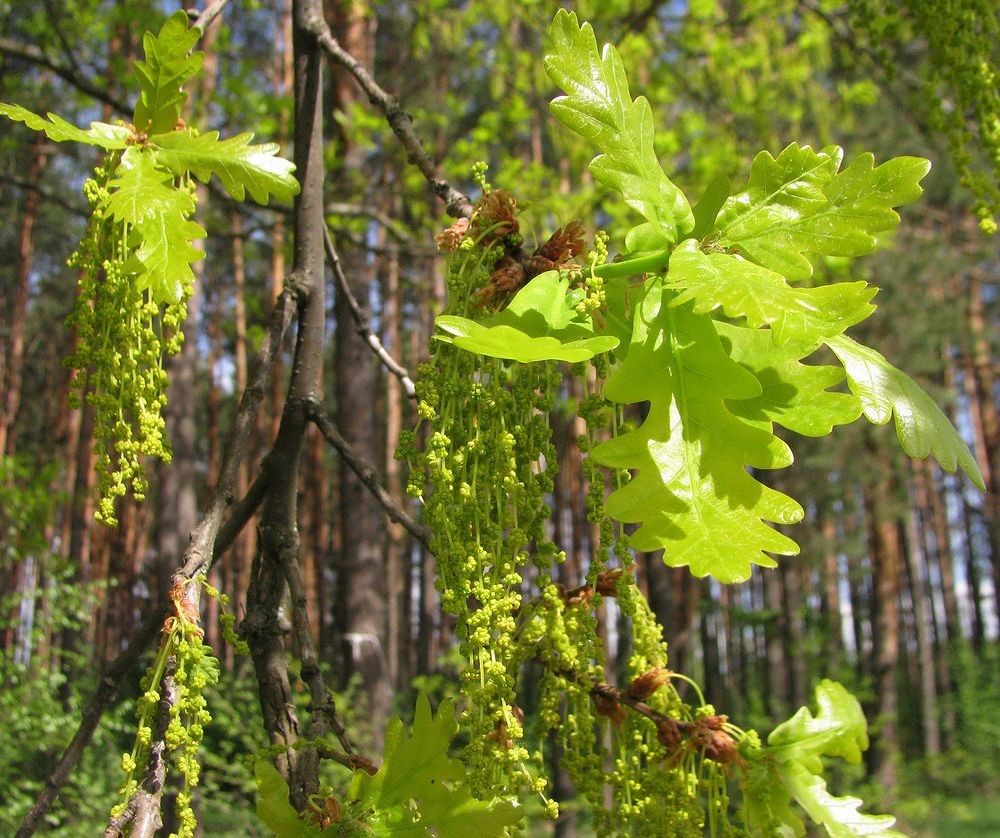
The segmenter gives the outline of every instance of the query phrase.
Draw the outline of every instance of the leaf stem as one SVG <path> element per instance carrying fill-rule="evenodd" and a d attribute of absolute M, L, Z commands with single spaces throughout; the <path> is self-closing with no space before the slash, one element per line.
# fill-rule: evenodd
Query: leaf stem
<path fill-rule="evenodd" d="M 672 250 L 664 250 L 651 253 L 632 259 L 602 264 L 593 268 L 593 275 L 604 278 L 617 278 L 661 271 L 667 267 Z"/>

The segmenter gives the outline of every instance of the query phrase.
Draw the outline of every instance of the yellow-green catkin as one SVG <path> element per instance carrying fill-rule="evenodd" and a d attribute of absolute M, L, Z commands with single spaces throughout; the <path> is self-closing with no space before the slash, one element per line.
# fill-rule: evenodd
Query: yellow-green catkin
<path fill-rule="evenodd" d="M 93 409 L 98 501 L 94 518 L 110 526 L 117 526 L 116 501 L 130 489 L 137 500 L 143 500 L 148 489 L 144 459 L 153 455 L 169 463 L 170 453 L 162 411 L 167 401 L 167 375 L 163 368 L 163 357 L 179 352 L 183 336 L 181 330 L 191 289 L 184 287 L 180 301 L 162 306 L 152 300 L 148 290 L 137 286 L 132 249 L 129 244 L 129 224 L 116 221 L 103 211 L 108 198 L 107 182 L 114 169 L 114 158 L 109 158 L 83 187 L 93 212 L 86 234 L 68 263 L 79 269 L 79 289 L 75 306 L 66 323 L 75 330 L 76 346 L 64 363 L 73 370 L 71 404 L 78 408 L 84 398 Z"/>

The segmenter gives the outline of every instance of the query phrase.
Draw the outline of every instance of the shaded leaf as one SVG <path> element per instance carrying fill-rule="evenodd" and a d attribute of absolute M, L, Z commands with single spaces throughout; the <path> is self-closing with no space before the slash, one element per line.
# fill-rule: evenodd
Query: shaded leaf
<path fill-rule="evenodd" d="M 351 788 L 351 797 L 376 810 L 370 822 L 373 832 L 378 835 L 447 836 L 455 838 L 500 838 L 508 827 L 515 827 L 523 819 L 515 804 L 507 800 L 498 800 L 492 804 L 474 799 L 465 781 L 466 771 L 462 763 L 448 756 L 449 745 L 458 727 L 454 719 L 454 702 L 444 700 L 433 716 L 427 699 L 422 693 L 417 700 L 414 721 L 409 735 L 399 718 L 392 718 L 387 729 L 383 765 L 375 776 L 356 771 Z"/>
<path fill-rule="evenodd" d="M 322 838 L 336 834 L 333 827 L 323 829 L 302 819 L 289 800 L 289 788 L 286 781 L 268 759 L 257 758 L 255 762 L 256 798 L 256 815 L 279 838 Z"/>

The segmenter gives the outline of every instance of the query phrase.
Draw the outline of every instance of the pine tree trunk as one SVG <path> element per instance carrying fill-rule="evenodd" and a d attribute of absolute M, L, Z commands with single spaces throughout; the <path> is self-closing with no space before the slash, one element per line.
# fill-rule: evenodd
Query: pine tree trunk
<path fill-rule="evenodd" d="M 340 674 L 344 684 L 353 673 L 360 675 L 366 715 L 374 729 L 374 746 L 377 753 L 390 709 L 392 693 L 386 657 L 388 624 L 387 592 L 384 544 L 386 531 L 383 511 L 347 464 L 340 468 L 340 552 L 337 566 L 336 627 L 344 663 Z M 363 460 L 377 466 L 385 444 L 379 438 L 375 395 L 379 387 L 379 372 L 374 354 L 356 330 L 351 309 L 341 293 L 336 295 L 335 311 L 336 323 L 336 394 L 338 430 Z M 365 65 L 373 61 L 374 35 L 363 3 L 339 2 L 327 7 L 334 17 L 331 24 L 343 47 Z M 345 253 L 341 259 L 346 278 L 366 317 L 370 317 L 371 268 L 362 253 Z M 356 84 L 339 67 L 334 74 L 334 100 L 337 108 L 347 115 L 358 96 Z M 352 147 L 342 141 L 345 174 L 360 172 L 364 150 Z"/>
<path fill-rule="evenodd" d="M 912 509 L 906 517 L 904 550 L 909 588 L 915 626 L 923 747 L 924 754 L 930 758 L 941 754 L 941 732 L 938 718 L 934 655 L 931 620 L 931 605 L 924 573 L 925 560 L 914 515 Z"/>
<path fill-rule="evenodd" d="M 869 528 L 869 550 L 874 576 L 873 620 L 875 658 L 876 726 L 877 734 L 874 739 L 871 760 L 873 774 L 889 794 L 895 786 L 898 755 L 898 717 L 897 667 L 899 659 L 899 614 L 900 576 L 903 570 L 899 527 L 893 507 L 892 467 L 888 458 L 869 441 L 868 449 L 871 460 L 877 464 L 878 474 L 873 483 L 865 487 L 865 504 Z"/>
<path fill-rule="evenodd" d="M 33 188 L 28 190 L 22 217 L 15 263 L 16 288 L 12 307 L 7 313 L 9 320 L 9 331 L 4 351 L 2 386 L 0 390 L 0 455 L 13 455 L 15 444 L 15 424 L 20 403 L 25 329 L 30 275 L 34 251 L 34 229 L 38 217 L 39 193 Z M 33 142 L 28 180 L 31 186 L 38 186 L 47 163 L 48 146 L 43 135 L 38 134 Z"/>

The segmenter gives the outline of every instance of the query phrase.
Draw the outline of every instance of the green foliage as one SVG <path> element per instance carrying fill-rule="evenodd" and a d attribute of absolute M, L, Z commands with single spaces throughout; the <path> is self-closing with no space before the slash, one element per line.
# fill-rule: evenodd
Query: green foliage
<path fill-rule="evenodd" d="M 558 271 L 550 271 L 537 276 L 519 291 L 503 311 L 482 321 L 454 315 L 442 315 L 435 321 L 444 334 L 436 338 L 467 351 L 490 357 L 510 359 L 523 363 L 551 360 L 579 362 L 615 348 L 618 344 L 617 337 L 595 335 L 591 320 L 578 314 L 576 307 L 585 295 L 582 288 L 570 288 L 570 277 L 561 277 Z"/>
<path fill-rule="evenodd" d="M 428 701 L 421 693 L 417 700 L 414 721 L 409 734 L 400 718 L 391 719 L 387 728 L 382 767 L 373 775 L 357 769 L 347 792 L 342 816 L 324 827 L 304 818 L 289 803 L 289 786 L 268 759 L 258 757 L 255 767 L 258 817 L 280 838 L 366 834 L 390 836 L 435 836 L 454 838 L 501 836 L 506 828 L 518 826 L 523 817 L 513 802 L 501 799 L 488 803 L 473 798 L 466 779 L 466 770 L 462 762 L 449 756 L 450 743 L 458 729 L 454 716 L 454 703 L 449 700 L 442 702 L 434 716 Z M 364 827 L 346 814 L 354 813 L 364 816 Z"/>
<path fill-rule="evenodd" d="M 872 154 L 862 154 L 849 167 L 837 173 L 844 153 L 837 145 L 818 152 L 792 143 L 774 159 L 766 151 L 756 155 L 746 189 L 727 199 L 715 223 L 720 247 L 736 247 L 744 257 L 791 280 L 809 279 L 814 268 L 805 254 L 857 257 L 873 251 L 876 241 L 874 234 L 894 228 L 900 220 L 892 208 L 916 200 L 922 192 L 919 182 L 931 168 L 927 160 L 901 156 L 874 168 Z"/>
<path fill-rule="evenodd" d="M 162 411 L 166 401 L 166 376 L 162 368 L 164 356 L 179 352 L 188 299 L 195 280 L 192 264 L 205 255 L 194 244 L 207 233 L 193 218 L 196 208 L 192 176 L 206 182 L 214 173 L 235 199 L 242 200 L 247 190 L 256 201 L 267 203 L 271 195 L 288 201 L 299 191 L 291 163 L 276 156 L 277 145 L 252 146 L 249 132 L 221 142 L 214 130 L 203 135 L 185 126 L 180 116 L 188 95 L 181 88 L 199 71 L 204 55 L 190 52 L 200 36 L 180 10 L 166 21 L 157 36 L 147 32 L 143 40 L 145 59 L 133 65 L 140 90 L 132 125 L 95 123 L 86 131 L 51 113 L 48 121 L 19 106 L 0 104 L 0 112 L 58 141 L 72 140 L 99 146 L 110 152 L 84 189 L 93 210 L 88 233 L 70 262 L 81 269 L 80 292 L 70 323 L 77 328 L 78 344 L 66 363 L 76 370 L 74 385 L 96 409 L 95 445 L 99 466 L 97 520 L 116 525 L 114 502 L 130 488 L 138 500 L 144 497 L 147 487 L 143 457 L 156 456 L 169 461 Z"/>
<path fill-rule="evenodd" d="M 671 256 L 668 278 L 671 284 L 684 290 L 675 301 L 678 305 L 692 298 L 699 313 L 720 309 L 731 318 L 744 318 L 751 328 L 769 327 L 775 344 L 782 344 L 791 339 L 814 345 L 824 337 L 838 334 L 868 317 L 876 308 L 869 303 L 877 291 L 863 282 L 839 283 L 817 287 L 792 287 L 781 275 L 734 255 L 702 251 L 695 240 L 689 239 L 679 245 Z"/>
<path fill-rule="evenodd" d="M 298 183 L 292 175 L 294 164 L 276 155 L 280 147 L 275 143 L 250 145 L 254 133 L 248 132 L 221 141 L 216 130 L 199 134 L 191 128 L 153 136 L 151 142 L 156 149 L 159 162 L 176 175 L 182 176 L 189 172 L 206 184 L 213 174 L 218 177 L 229 194 L 242 201 L 247 190 L 256 202 L 266 205 L 272 195 L 281 201 L 291 201 L 298 192 Z"/>
<path fill-rule="evenodd" d="M 954 472 L 959 466 L 981 490 L 986 488 L 978 464 L 960 436 L 944 414 L 913 380 L 889 363 L 880 353 L 845 336 L 839 336 L 826 342 L 844 365 L 851 389 L 860 399 L 866 417 L 875 424 L 886 424 L 894 414 L 897 435 L 905 452 L 911 457 L 925 458 L 932 452 L 944 470 Z"/>
<path fill-rule="evenodd" d="M 741 581 L 749 577 L 751 562 L 770 567 L 776 563 L 762 551 L 786 554 L 798 552 L 795 543 L 763 523 L 761 519 L 789 524 L 802 518 L 802 508 L 786 496 L 757 482 L 744 467 L 775 468 L 789 465 L 792 456 L 786 445 L 766 429 L 736 417 L 727 408 L 727 401 L 755 398 L 762 392 L 757 378 L 726 355 L 711 318 L 693 312 L 691 304 L 672 306 L 672 293 L 659 278 L 647 281 L 645 294 L 636 308 L 631 346 L 623 363 L 607 378 L 604 397 L 622 403 L 650 401 L 650 413 L 639 428 L 597 446 L 591 454 L 596 463 L 614 467 L 639 469 L 636 478 L 608 498 L 608 514 L 627 523 L 643 522 L 630 539 L 635 549 L 650 550 L 666 547 L 665 562 L 675 566 L 689 565 L 696 576 L 712 575 L 724 582 Z"/>
<path fill-rule="evenodd" d="M 72 141 L 98 146 L 108 150 L 125 149 L 129 131 L 125 126 L 92 121 L 90 129 L 80 129 L 52 112 L 48 114 L 49 121 L 21 106 L 0 103 L 0 113 L 15 121 L 22 122 L 31 129 L 44 132 L 49 138 L 57 142 Z"/>
<path fill-rule="evenodd" d="M 357 771 L 349 793 L 364 808 L 373 807 L 378 814 L 368 822 L 377 835 L 435 835 L 452 838 L 473 835 L 501 835 L 504 828 L 517 826 L 522 818 L 515 804 L 502 798 L 491 804 L 473 799 L 466 778 L 466 770 L 461 762 L 448 756 L 449 745 L 458 729 L 451 700 L 443 702 L 433 716 L 427 698 L 419 695 L 414 720 L 409 736 L 398 718 L 391 719 L 387 729 L 382 768 L 373 776 Z"/>
<path fill-rule="evenodd" d="M 625 203 L 645 217 L 654 227 L 661 239 L 661 246 L 674 243 L 694 227 L 694 219 L 685 196 L 664 174 L 654 151 L 652 110 L 645 97 L 631 98 L 622 62 L 616 50 L 608 45 L 599 53 L 593 28 L 587 22 L 580 26 L 575 13 L 559 10 L 549 30 L 553 49 L 545 58 L 545 68 L 551 79 L 568 94 L 551 102 L 552 113 L 561 121 L 590 142 L 602 153 L 591 162 L 590 169 L 596 180 L 620 192 Z"/>
<path fill-rule="evenodd" d="M 186 12 L 178 11 L 166 21 L 157 36 L 148 31 L 143 38 L 145 61 L 136 61 L 132 68 L 139 82 L 140 97 L 136 105 L 133 122 L 136 130 L 151 135 L 173 131 L 177 125 L 187 95 L 181 88 L 200 71 L 204 58 L 203 52 L 190 52 L 199 39 L 199 32 L 190 28 Z"/>
<path fill-rule="evenodd" d="M 822 775 L 823 767 L 822 757 L 839 757 L 853 765 L 860 763 L 862 751 L 868 748 L 867 726 L 859 703 L 841 684 L 824 679 L 815 690 L 819 711 L 815 716 L 804 706 L 771 732 L 766 748 L 752 753 L 745 789 L 745 810 L 753 822 L 767 827 L 766 834 L 778 834 L 781 829 L 790 829 L 794 835 L 805 835 L 805 827 L 790 806 L 793 800 L 801 806 L 817 824 L 822 824 L 831 838 L 862 838 L 866 836 L 885 836 L 889 838 L 901 838 L 903 834 L 891 829 L 896 818 L 886 815 L 866 815 L 857 810 L 863 801 L 852 797 L 835 797 L 829 793 Z"/>
<path fill-rule="evenodd" d="M 945 136 L 962 184 L 971 192 L 982 230 L 989 235 L 997 231 L 996 215 L 1000 210 L 1000 63 L 996 46 L 1000 33 L 1000 9 L 988 0 L 852 0 L 847 4 L 857 36 L 871 44 L 872 52 L 891 80 L 900 76 L 899 63 L 914 64 L 911 46 L 915 43 L 926 44 L 927 60 L 916 64 L 918 87 L 909 101 L 931 126 Z M 893 43 L 906 46 L 906 53 L 893 48 Z"/>
<path fill-rule="evenodd" d="M 626 284 L 612 282 L 602 292 L 607 304 L 593 315 L 591 349 L 602 336 L 619 339 L 619 366 L 608 376 L 603 396 L 617 403 L 650 402 L 650 412 L 641 427 L 597 446 L 591 454 L 597 463 L 634 472 L 634 480 L 611 494 L 607 511 L 620 522 L 640 524 L 632 544 L 642 550 L 665 548 L 665 562 L 728 582 L 747 579 L 752 565 L 775 566 L 770 554 L 795 555 L 798 545 L 766 523 L 791 524 L 804 514 L 796 501 L 756 480 L 746 470 L 783 468 L 793 462 L 789 448 L 773 434 L 773 423 L 814 436 L 864 415 L 883 423 L 895 408 L 900 441 L 911 456 L 936 455 L 942 467 L 952 471 L 959 465 L 981 485 L 975 462 L 943 415 L 915 385 L 882 362 L 878 376 L 863 370 L 882 357 L 843 336 L 843 332 L 872 315 L 874 290 L 861 281 L 803 288 L 791 284 L 811 277 L 814 267 L 806 255 L 853 257 L 872 251 L 878 235 L 899 224 L 895 207 L 918 198 L 928 161 L 901 156 L 876 167 L 871 154 L 863 154 L 841 171 L 842 149 L 833 145 L 820 152 L 792 143 L 775 158 L 763 151 L 754 161 L 746 189 L 726 198 L 726 179 L 716 177 L 693 216 L 682 194 L 666 178 L 655 159 L 648 102 L 631 99 L 620 58 L 609 44 L 599 55 L 592 28 L 561 10 L 552 25 L 553 54 L 546 58 L 547 71 L 568 95 L 553 102 L 555 115 L 604 153 L 592 167 L 596 176 L 648 219 L 625 236 L 625 248 L 633 258 L 592 269 L 605 278 L 652 272 L 632 313 Z M 548 297 L 529 285 L 516 298 L 516 309 L 482 323 L 446 316 L 438 320 L 458 348 L 524 361 L 580 357 L 565 328 L 571 310 L 553 276 Z M 825 341 L 845 366 L 854 397 L 826 391 L 842 379 L 839 371 L 800 363 Z M 737 323 L 717 322 L 721 315 Z"/>

